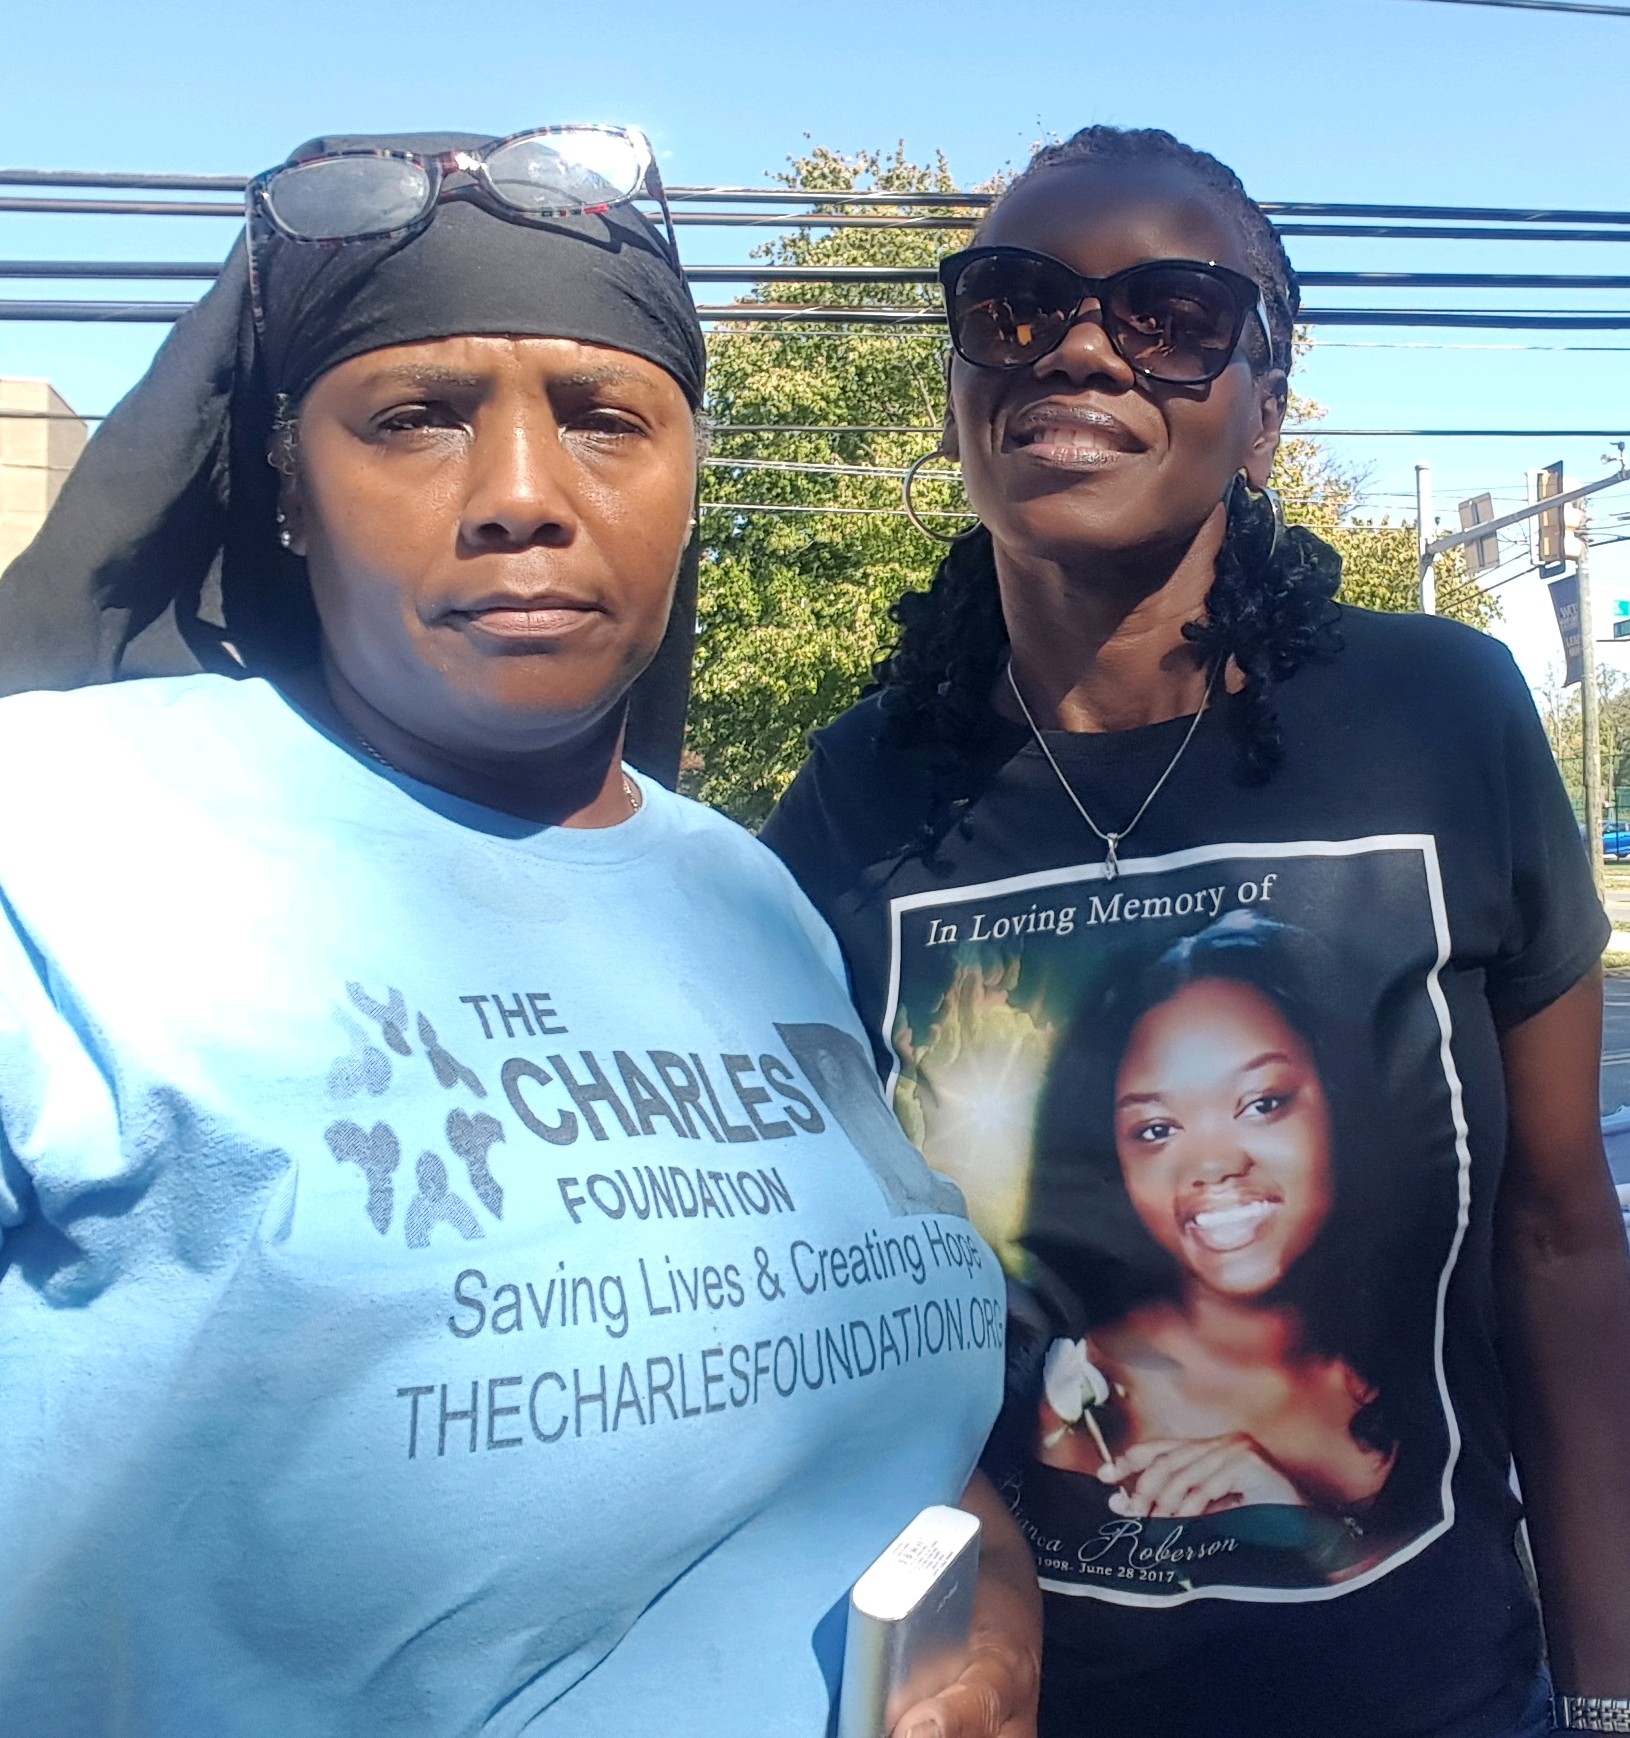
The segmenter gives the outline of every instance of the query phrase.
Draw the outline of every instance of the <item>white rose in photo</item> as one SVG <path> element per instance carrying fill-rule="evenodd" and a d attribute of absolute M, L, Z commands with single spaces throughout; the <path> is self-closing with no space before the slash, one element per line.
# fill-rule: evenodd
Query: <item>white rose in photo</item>
<path fill-rule="evenodd" d="M 1091 1410 L 1108 1402 L 1113 1391 L 1109 1380 L 1090 1358 L 1085 1340 L 1059 1338 L 1053 1341 L 1045 1356 L 1043 1368 L 1043 1388 L 1048 1405 L 1064 1424 L 1047 1439 L 1050 1445 L 1056 1443 L 1069 1427 L 1084 1423 L 1106 1464 L 1112 1459 Z"/>
<path fill-rule="evenodd" d="M 1060 1339 L 1053 1340 L 1045 1356 L 1043 1373 L 1045 1394 L 1049 1405 L 1060 1418 L 1070 1423 L 1080 1422 L 1086 1408 L 1107 1403 L 1111 1393 L 1110 1383 L 1089 1357 L 1085 1340 Z"/>

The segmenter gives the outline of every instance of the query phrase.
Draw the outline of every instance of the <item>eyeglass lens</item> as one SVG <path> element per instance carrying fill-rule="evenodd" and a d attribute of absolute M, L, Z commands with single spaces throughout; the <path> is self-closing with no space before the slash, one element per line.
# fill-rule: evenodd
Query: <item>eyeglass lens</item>
<path fill-rule="evenodd" d="M 1199 383 L 1215 378 L 1231 359 L 1243 322 L 1240 304 L 1228 283 L 1203 268 L 1155 263 L 1123 273 L 1106 283 L 1102 315 L 1107 335 L 1122 358 L 1151 378 L 1172 383 Z M 1013 368 L 1036 360 L 1059 346 L 1084 297 L 1084 282 L 1061 263 L 1038 256 L 992 255 L 972 261 L 955 282 L 951 303 L 957 348 L 967 360 L 986 367 Z"/>
<path fill-rule="evenodd" d="M 626 200 L 640 191 L 645 159 L 632 140 L 618 135 L 585 132 L 516 139 L 485 159 L 487 179 L 497 195 L 520 210 L 532 212 L 554 211 L 564 207 L 587 207 Z"/>
<path fill-rule="evenodd" d="M 423 165 L 409 159 L 360 155 L 320 159 L 280 170 L 267 185 L 266 198 L 278 223 L 292 234 L 313 240 L 336 240 L 379 233 L 411 224 L 425 211 L 430 195 L 430 175 Z"/>

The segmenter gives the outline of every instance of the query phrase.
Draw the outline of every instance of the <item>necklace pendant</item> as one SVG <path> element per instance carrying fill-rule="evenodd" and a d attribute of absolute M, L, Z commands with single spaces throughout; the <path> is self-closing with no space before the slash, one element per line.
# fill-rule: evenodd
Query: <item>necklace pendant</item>
<path fill-rule="evenodd" d="M 1106 838 L 1107 853 L 1105 863 L 1105 880 L 1113 880 L 1119 877 L 1118 847 L 1120 840 L 1120 834 L 1108 834 Z"/>

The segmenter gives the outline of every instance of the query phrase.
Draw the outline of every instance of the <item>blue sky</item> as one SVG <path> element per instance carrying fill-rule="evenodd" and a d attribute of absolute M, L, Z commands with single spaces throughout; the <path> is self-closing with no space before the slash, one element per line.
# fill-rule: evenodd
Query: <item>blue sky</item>
<path fill-rule="evenodd" d="M 631 0 L 449 6 L 406 0 L 285 0 L 275 8 L 170 0 L 152 6 L 56 0 L 7 11 L 0 160 L 13 166 L 238 172 L 264 167 L 312 133 L 447 125 L 500 133 L 550 119 L 616 119 L 645 127 L 672 182 L 757 184 L 811 140 L 842 149 L 903 143 L 919 159 L 942 149 L 965 184 L 1022 161 L 1035 141 L 1093 120 L 1163 125 L 1231 162 L 1259 198 L 1617 208 L 1625 205 L 1624 91 L 1630 70 L 1630 20 L 1391 0 L 1156 0 L 1090 8 L 1074 0 L 888 0 L 883 3 L 714 0 L 705 8 Z M 1423 333 L 1327 329 L 1297 384 L 1327 407 L 1332 426 L 1630 426 L 1630 334 Z M 1574 479 L 1599 474 L 1606 440 L 1565 441 L 1335 440 L 1341 458 L 1365 469 L 1373 507 L 1411 514 L 1414 462 L 1433 462 L 1440 513 L 1482 488 L 1514 501 L 1526 468 L 1563 457 Z M 161 331 L 0 324 L 0 373 L 48 375 L 82 411 L 104 410 L 140 372 Z M 232 226 L 208 221 L 0 216 L 0 255 L 11 257 L 213 257 L 225 252 Z M 1630 272 L 1630 246 L 1302 242 L 1292 248 L 1301 267 Z M 1536 580 L 1506 586 L 1509 636 L 1534 679 L 1554 652 L 1554 630 Z M 1598 591 L 1630 596 L 1629 544 L 1599 552 Z M 1603 495 L 1598 520 L 1630 510 L 1629 486 Z M 1354 302 L 1354 292 L 1314 291 L 1309 300 Z M 1560 293 L 1533 292 L 1536 305 L 1564 306 Z"/>

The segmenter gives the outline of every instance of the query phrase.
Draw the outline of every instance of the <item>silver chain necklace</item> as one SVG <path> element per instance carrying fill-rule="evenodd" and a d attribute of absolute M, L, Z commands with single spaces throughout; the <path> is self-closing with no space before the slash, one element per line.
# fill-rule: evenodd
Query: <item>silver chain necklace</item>
<path fill-rule="evenodd" d="M 373 760 L 390 771 L 401 773 L 400 769 L 380 751 L 347 720 L 347 728 L 357 745 Z M 622 791 L 630 809 L 630 815 L 637 814 L 643 807 L 643 794 L 625 772 L 620 774 Z"/>
<path fill-rule="evenodd" d="M 1113 832 L 1102 829 L 1092 817 L 1060 767 L 1035 721 L 1018 686 L 1010 656 L 1006 668 L 1008 686 L 1037 744 L 1063 789 L 1087 826 L 1106 846 L 1106 880 L 1116 879 L 1120 872 L 1118 852 L 1121 843 L 1139 823 L 1176 768 L 1190 744 L 1210 702 L 1220 664 L 1212 665 L 1198 710 L 1171 759 L 1131 819 L 1123 828 Z"/>

